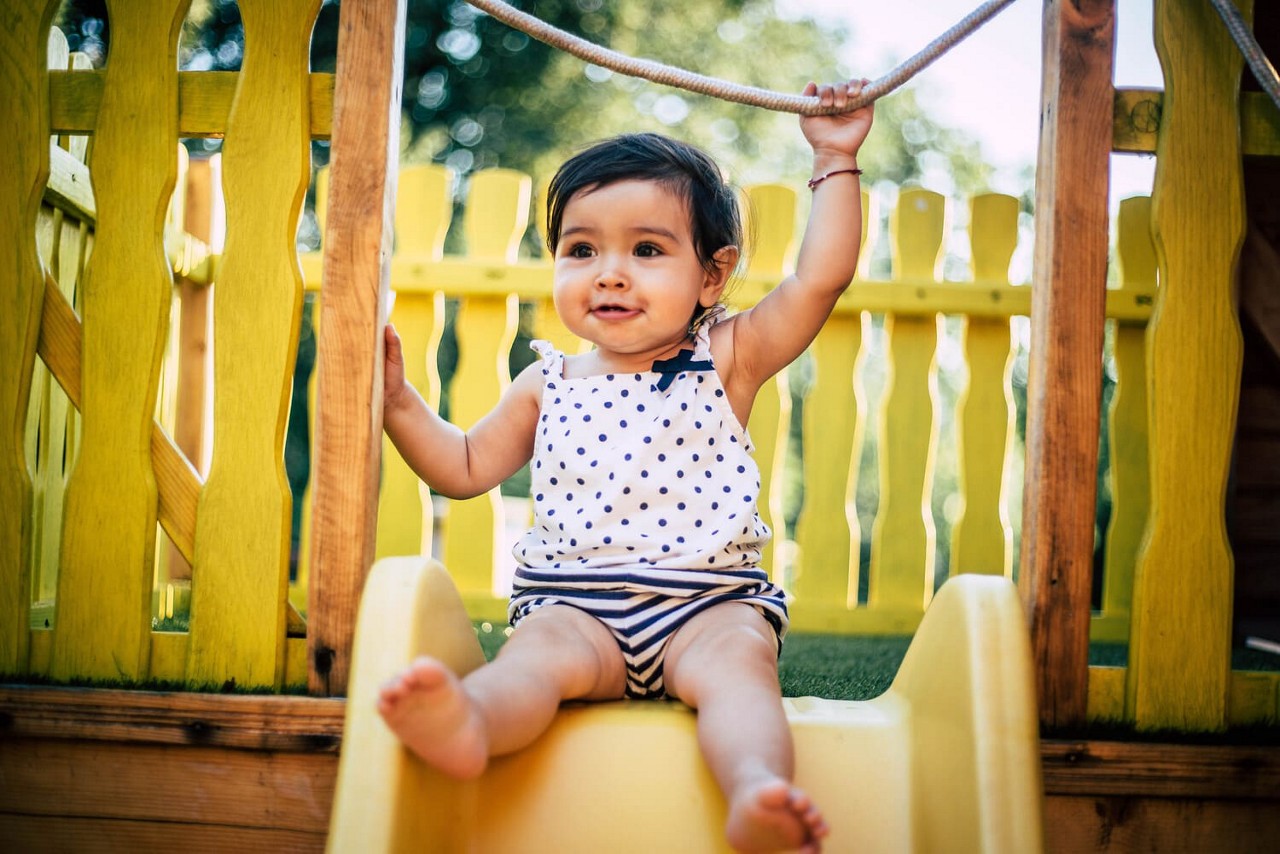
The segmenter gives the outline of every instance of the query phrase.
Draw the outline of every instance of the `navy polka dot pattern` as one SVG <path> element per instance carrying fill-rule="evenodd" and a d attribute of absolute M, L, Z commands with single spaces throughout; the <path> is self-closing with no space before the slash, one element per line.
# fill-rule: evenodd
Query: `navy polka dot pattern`
<path fill-rule="evenodd" d="M 602 570 L 636 567 L 682 570 L 724 570 L 756 567 L 771 533 L 756 511 L 761 480 L 747 432 L 737 420 L 715 370 L 679 372 L 666 391 L 658 391 L 659 373 L 613 374 L 563 379 L 564 355 L 542 340 L 532 345 L 543 357 L 544 388 L 531 468 L 535 524 L 517 543 L 513 553 L 521 568 L 532 572 Z M 704 324 L 696 338 L 693 359 L 710 361 L 708 329 Z"/>

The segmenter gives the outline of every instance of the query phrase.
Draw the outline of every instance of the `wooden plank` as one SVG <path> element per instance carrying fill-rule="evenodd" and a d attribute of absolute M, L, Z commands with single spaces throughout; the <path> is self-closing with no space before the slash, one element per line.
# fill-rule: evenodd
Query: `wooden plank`
<path fill-rule="evenodd" d="M 27 466 L 33 477 L 33 495 L 30 534 L 32 557 L 31 595 L 36 602 L 52 601 L 56 592 L 58 553 L 61 537 L 62 507 L 66 481 L 65 448 L 70 407 L 65 395 L 53 380 L 45 366 L 38 359 L 34 365 L 26 424 Z M 81 241 L 79 222 L 51 206 L 46 199 L 37 216 L 36 238 L 39 256 L 45 267 L 68 293 L 73 293 L 79 267 L 63 262 L 79 260 L 76 250 Z M 69 63 L 69 50 L 65 36 L 55 27 L 49 32 L 47 62 L 50 68 L 66 68 Z M 34 623 L 40 619 L 33 607 L 30 616 Z"/>
<path fill-rule="evenodd" d="M 138 822 L 162 820 L 199 826 L 299 832 L 322 835 L 327 828 L 337 756 L 332 753 L 234 750 L 203 746 L 145 745 L 110 742 L 81 742 L 58 739 L 14 739 L 2 747 L 5 772 L 0 778 L 0 801 L 6 814 Z M 181 793 L 181 797 L 157 797 L 157 793 Z"/>
<path fill-rule="evenodd" d="M 0 418 L 5 425 L 0 434 L 0 503 L 7 511 L 0 515 L 0 626 L 0 673 L 22 673 L 27 666 L 32 547 L 31 516 L 33 488 L 25 451 L 25 429 L 45 278 L 36 250 L 35 227 L 43 189 L 49 170 L 47 111 L 41 107 L 47 97 L 46 66 L 48 28 L 57 4 L 49 0 L 28 0 L 8 5 L 5 26 L 0 28 L 0 114 L 8 117 L 7 168 L 0 170 L 0 274 L 9 284 L 0 290 L 0 327 L 7 331 L 0 339 Z"/>
<path fill-rule="evenodd" d="M 206 403 L 209 367 L 210 289 L 202 282 L 183 276 L 177 286 L 180 310 L 177 334 L 179 349 L 176 373 L 175 425 L 172 432 L 174 443 L 198 470 L 203 466 L 206 444 Z M 210 158 L 198 158 L 188 162 L 181 229 L 207 245 L 212 238 L 214 189 L 221 186 L 220 167 L 221 155 Z M 168 580 L 186 582 L 188 597 L 192 566 L 176 546 L 170 543 L 165 566 Z"/>
<path fill-rule="evenodd" d="M 1111 468 L 1112 512 L 1106 540 L 1101 614 L 1094 618 L 1091 633 L 1093 640 L 1128 641 L 1134 573 L 1149 514 L 1148 442 L 1149 435 L 1145 332 L 1141 327 L 1116 324 L 1113 346 L 1117 384 L 1109 412 L 1109 457 Z M 1120 291 L 1154 296 L 1157 283 L 1157 267 L 1150 229 L 1150 197 L 1133 197 L 1121 201 L 1117 221 L 1117 253 Z"/>
<path fill-rule="evenodd" d="M 812 613 L 826 609 L 844 610 L 857 607 L 858 601 L 862 533 L 852 508 L 867 419 L 867 404 L 858 369 L 864 341 L 863 319 L 856 314 L 830 317 L 809 347 L 814 361 L 813 384 L 805 400 L 803 415 L 804 469 L 804 505 L 797 523 L 796 540 L 798 545 L 797 568 L 789 589 L 796 597 L 797 610 Z"/>
<path fill-rule="evenodd" d="M 889 315 L 885 318 L 886 356 L 888 363 L 879 434 L 880 503 L 873 529 L 868 603 L 871 608 L 924 609 L 932 596 L 934 584 L 935 534 L 931 503 L 939 424 L 936 382 L 937 316 L 911 317 Z M 898 275 L 917 279 L 937 276 L 943 246 L 945 199 L 939 194 L 919 189 L 902 191 L 892 221 L 894 268 Z"/>
<path fill-rule="evenodd" d="M 313 694 L 342 694 L 346 689 L 358 599 L 374 553 L 382 416 L 381 359 L 398 160 L 401 80 L 406 0 L 348 5 L 341 7 L 330 191 L 324 242 L 324 268 L 318 360 L 317 422 L 313 455 L 313 531 L 309 571 L 309 657 L 313 670 L 307 684 Z"/>
<path fill-rule="evenodd" d="M 1036 234 L 1021 561 L 1019 583 L 1030 622 L 1041 722 L 1050 728 L 1084 723 L 1087 703 L 1087 658 L 1094 523 L 1108 232 L 1107 190 L 1111 137 L 1114 0 L 1083 0 L 1077 3 L 1056 3 L 1045 6 L 1041 135 L 1038 161 Z"/>
<path fill-rule="evenodd" d="M 149 822 L 67 817 L 53 818 L 0 814 L 0 835 L 17 850 L 34 851 L 70 851 L 79 852 L 160 851 L 171 847 L 176 839 L 181 839 L 184 851 L 212 854 L 228 851 L 263 851 L 320 852 L 325 851 L 325 836 L 321 833 L 254 829 L 210 824 L 167 822 L 161 817 Z"/>
<path fill-rule="evenodd" d="M 782 572 L 785 566 L 779 555 L 785 540 L 783 508 L 783 472 L 787 457 L 791 415 L 791 397 L 785 368 L 775 379 L 765 384 L 758 393 L 746 426 L 754 444 L 754 455 L 762 475 L 759 509 L 762 520 L 775 534 L 762 553 L 761 567 L 780 585 L 785 582 Z M 746 272 L 758 280 L 781 281 L 790 269 L 795 245 L 797 198 L 792 188 L 777 184 L 747 187 L 744 212 L 747 223 L 747 233 L 753 236 L 746 259 Z M 736 306 L 738 294 L 732 290 L 727 299 Z"/>
<path fill-rule="evenodd" d="M 1235 267 L 1244 231 L 1244 204 L 1236 106 L 1243 60 L 1210 7 L 1162 0 L 1155 6 L 1156 48 L 1164 68 L 1166 87 L 1153 197 L 1153 233 L 1161 275 L 1156 311 L 1147 336 L 1150 395 L 1151 522 L 1135 580 L 1127 708 L 1138 727 L 1146 729 L 1216 730 L 1227 726 L 1233 565 L 1223 514 L 1230 461 L 1242 358 L 1241 336 L 1235 301 Z"/>
<path fill-rule="evenodd" d="M 376 557 L 432 553 L 433 515 L 429 490 L 401 458 L 388 437 L 383 438 L 383 474 L 379 505 Z M 434 261 L 443 257 L 443 244 L 452 216 L 452 172 L 446 167 L 435 164 L 408 166 L 400 170 L 396 210 L 396 253 Z M 421 393 L 433 410 L 439 406 L 441 382 L 437 366 L 438 348 L 444 331 L 445 309 L 442 291 L 397 293 L 391 317 L 403 344 L 406 380 Z"/>
<path fill-rule="evenodd" d="M 1164 95 L 1159 89 L 1116 89 L 1114 97 L 1113 151 L 1121 152 L 1154 154 L 1157 149 L 1157 141 Z M 1240 92 L 1241 150 L 1245 156 L 1280 156 L 1280 111 L 1265 93 L 1258 91 Z"/>
<path fill-rule="evenodd" d="M 1012 530 L 1007 507 L 1006 461 L 1014 446 L 1016 414 L 1011 379 L 1014 351 L 1008 321 L 983 318 L 966 318 L 962 340 L 969 372 L 968 386 L 956 408 L 960 487 L 965 509 L 951 530 L 950 573 L 977 572 L 1012 576 Z M 974 288 L 1008 285 L 1010 261 L 1017 244 L 1019 203 L 1016 197 L 987 193 L 971 200 L 970 215 L 971 268 Z"/>
<path fill-rule="evenodd" d="M 214 747 L 255 750 L 337 752 L 341 738 L 345 705 L 341 700 L 292 696 L 228 695 L 121 690 L 3 686 L 0 690 L 0 707 L 4 711 L 2 732 L 6 738 L 45 738 Z"/>
<path fill-rule="evenodd" d="M 465 431 L 491 410 L 510 382 L 508 356 L 518 328 L 518 296 L 513 292 L 462 299 L 456 319 L 459 359 L 451 387 L 451 420 Z M 467 257 L 476 261 L 510 264 L 516 261 L 520 243 L 528 224 L 532 184 L 529 176 L 509 170 L 490 169 L 472 176 L 463 226 Z M 499 487 L 467 501 L 451 501 L 443 552 L 445 561 L 464 597 L 491 591 L 495 568 L 513 561 L 504 543 L 505 515 Z M 493 544 L 490 550 L 476 545 L 484 543 Z"/>
<path fill-rule="evenodd" d="M 178 127 L 182 137 L 220 137 L 224 135 L 236 92 L 238 71 L 184 72 L 178 74 L 179 92 Z M 55 133 L 87 134 L 94 132 L 106 74 L 101 70 L 54 72 L 48 75 L 51 124 Z M 330 139 L 332 123 L 335 79 L 333 73 L 313 72 L 308 75 L 309 135 L 316 139 Z"/>
<path fill-rule="evenodd" d="M 1044 740 L 1041 747 L 1044 786 L 1047 794 L 1102 795 L 1138 795 L 1175 798 L 1226 798 L 1280 800 L 1280 746 L 1220 745 L 1192 745 L 1150 742 Z"/>
<path fill-rule="evenodd" d="M 871 318 L 860 311 L 832 315 L 809 347 L 813 362 L 812 384 L 804 403 L 802 431 L 804 502 L 795 530 L 798 553 L 788 589 L 797 598 L 792 613 L 793 625 L 805 625 L 825 617 L 842 622 L 858 606 L 862 533 L 854 506 L 858 474 L 869 412 L 861 370 Z M 865 249 L 871 221 L 877 221 L 869 193 L 863 191 L 860 269 L 865 270 L 871 253 Z M 794 239 L 794 226 L 785 232 L 789 245 Z M 789 432 L 790 423 L 780 423 L 778 429 Z M 775 541 L 781 540 L 781 531 L 776 531 Z"/>
<path fill-rule="evenodd" d="M 1280 813 L 1273 802 L 1250 801 L 1246 802 L 1181 800 L 1122 796 L 1101 797 L 1091 796 L 1052 796 L 1046 799 L 1044 817 L 1045 829 L 1045 850 L 1050 853 L 1159 851 L 1176 852 L 1258 852 L 1271 849 L 1280 833 Z"/>
<path fill-rule="evenodd" d="M 203 484 L 198 474 L 160 425 L 153 420 L 150 437 L 150 451 L 156 479 L 159 505 L 158 513 L 160 525 L 186 559 L 190 560 L 194 553 L 194 535 L 198 500 Z M 44 290 L 38 353 L 70 400 L 78 409 L 81 405 L 82 324 L 57 286 L 49 279 Z"/>
<path fill-rule="evenodd" d="M 49 182 L 45 190 L 45 202 L 89 224 L 96 222 L 96 204 L 87 165 L 67 151 L 55 144 L 50 147 L 50 167 Z"/>
<path fill-rule="evenodd" d="M 889 280 L 856 280 L 837 303 L 833 314 L 884 313 L 931 317 L 937 314 L 954 314 L 988 318 L 1006 318 L 1031 314 L 1031 287 L 1015 284 L 977 288 L 966 282 L 939 282 L 931 279 L 896 276 Z M 463 257 L 447 257 L 435 262 L 424 262 L 420 257 L 396 255 L 391 264 L 391 280 L 397 293 L 444 291 L 450 296 L 493 296 L 515 292 L 525 299 L 550 300 L 552 284 L 552 267 L 544 261 L 521 260 L 509 265 L 488 264 Z M 1144 325 L 1151 316 L 1152 295 L 1107 291 L 1106 316 L 1127 324 Z M 732 295 L 734 305 L 748 307 L 777 283 L 770 278 L 746 274 Z M 319 253 L 306 253 L 300 259 L 309 290 L 317 290 L 323 262 Z M 566 352 L 577 352 L 576 345 Z"/>
<path fill-rule="evenodd" d="M 1154 153 L 1160 121 L 1163 91 L 1151 88 L 1129 88 L 1114 90 L 1112 102 L 1113 123 L 1112 134 L 1112 151 L 1125 153 Z"/>
<path fill-rule="evenodd" d="M 86 266 L 84 292 L 83 384 L 81 453 L 67 487 L 65 526 L 50 676 L 57 678 L 145 679 L 150 648 L 150 602 L 156 534 L 157 494 L 149 444 L 172 281 L 160 234 L 176 174 L 176 47 L 188 3 L 153 1 L 113 9 L 112 61 L 107 72 L 96 130 L 92 173 L 99 217 L 94 252 Z M 138 115 L 156 117 L 155 125 L 138 122 Z"/>
<path fill-rule="evenodd" d="M 311 33 L 320 0 L 297 0 L 286 15 L 271 0 L 242 0 L 239 7 L 248 39 L 261 48 L 246 54 L 223 148 L 222 175 L 228 235 L 219 268 L 214 331 L 213 455 L 197 517 L 187 680 L 192 685 L 220 685 L 230 681 L 241 687 L 281 687 L 285 668 L 286 606 L 293 505 L 284 466 L 284 444 L 302 309 L 302 280 L 296 261 L 296 226 L 310 180 L 307 73 Z"/>

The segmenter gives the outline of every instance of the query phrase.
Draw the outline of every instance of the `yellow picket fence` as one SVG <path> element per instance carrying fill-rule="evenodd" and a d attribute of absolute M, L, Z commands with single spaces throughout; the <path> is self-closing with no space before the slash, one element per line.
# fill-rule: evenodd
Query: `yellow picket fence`
<path fill-rule="evenodd" d="M 871 634 L 910 634 L 930 601 L 939 572 L 1012 574 L 1020 465 L 1011 369 L 1018 350 L 1013 318 L 1030 313 L 1030 288 L 1009 282 L 1010 263 L 1018 242 L 1018 201 L 1011 196 L 984 194 L 968 202 L 971 280 L 947 282 L 938 277 L 948 237 L 949 200 L 925 189 L 901 191 L 886 234 L 863 234 L 862 273 L 886 239 L 893 269 L 886 281 L 858 277 L 811 349 L 812 384 L 803 402 L 803 469 L 788 473 L 792 397 L 785 373 L 761 392 L 748 425 L 762 473 L 762 515 L 776 532 L 764 564 L 793 596 L 793 626 L 800 631 Z M 581 347 L 554 316 L 551 262 L 520 256 L 532 210 L 533 179 L 509 170 L 486 170 L 469 177 L 461 223 L 452 224 L 454 179 L 444 166 L 402 168 L 391 279 L 395 302 L 390 316 L 405 343 L 407 376 L 437 406 L 445 390 L 437 365 L 447 300 L 456 300 L 457 367 L 448 389 L 452 419 L 465 428 L 489 410 L 509 380 L 509 353 L 520 329 L 522 303 L 535 319 L 529 333 L 573 353 Z M 1095 620 L 1095 639 L 1127 640 L 1132 569 L 1145 517 L 1145 407 L 1142 336 L 1155 288 L 1154 256 L 1148 234 L 1149 199 L 1125 200 L 1121 210 L 1119 287 L 1109 293 L 1108 313 L 1116 322 L 1116 370 L 1123 378 L 1110 415 L 1115 484 L 1103 606 Z M 499 489 L 473 500 L 433 500 L 387 442 L 379 519 L 378 555 L 440 553 L 476 619 L 505 620 L 504 582 L 510 575 L 509 530 L 529 522 L 527 504 L 503 499 Z M 730 300 L 737 310 L 753 304 L 786 274 L 797 242 L 801 199 L 789 185 L 748 187 L 744 197 L 754 243 Z M 958 493 L 949 504 L 963 508 L 950 531 L 950 567 L 935 567 L 934 466 L 944 441 L 951 441 L 959 470 Z M 854 505 L 866 436 L 876 433 L 878 507 L 870 530 L 862 530 Z M 938 393 L 938 353 L 949 345 L 962 355 L 968 388 L 949 407 Z M 793 542 L 782 537 L 784 484 L 799 477 L 805 495 Z M 307 286 L 320 282 L 320 254 L 301 258 Z M 444 254 L 449 229 L 457 228 L 463 255 Z M 862 585 L 861 542 L 870 542 L 869 578 Z M 882 390 L 872 400 L 866 378 L 874 375 Z M 958 337 L 947 332 L 947 318 L 960 318 Z M 867 224 L 879 221 L 864 195 Z"/>
<path fill-rule="evenodd" d="M 907 635 L 914 630 L 935 588 L 934 471 L 945 422 L 958 459 L 961 514 L 952 524 L 948 572 L 1012 573 L 1020 447 L 1016 443 L 1012 366 L 1019 349 L 1011 320 L 1029 313 L 1029 289 L 1007 278 L 1018 239 L 1018 200 L 985 194 L 969 201 L 970 281 L 944 281 L 937 276 L 948 240 L 949 200 L 925 189 L 903 190 L 886 234 L 863 233 L 863 273 L 886 239 L 893 272 L 887 280 L 857 279 L 811 349 L 811 385 L 804 402 L 803 469 L 788 473 L 792 397 L 786 372 L 761 392 L 749 423 L 762 473 L 762 515 L 777 533 L 764 563 L 793 596 L 793 625 L 800 631 Z M 449 388 L 453 420 L 466 426 L 489 410 L 509 380 L 509 355 L 520 328 L 522 304 L 533 309 L 533 334 L 572 352 L 582 346 L 557 320 L 551 300 L 551 264 L 520 254 L 534 205 L 531 177 L 507 170 L 484 170 L 469 179 L 459 239 L 466 253 L 446 256 L 443 244 L 452 224 L 454 179 L 442 166 L 410 166 L 399 177 L 391 320 L 404 339 L 408 378 L 436 405 L 444 390 L 437 366 L 447 300 L 456 300 L 457 367 Z M 1112 410 L 1113 505 L 1103 610 L 1094 618 L 1096 639 L 1126 640 L 1133 563 L 1145 519 L 1145 406 L 1142 339 L 1155 281 L 1147 198 L 1134 198 L 1122 204 L 1119 239 L 1122 274 L 1107 306 L 1116 323 L 1115 368 L 1121 379 Z M 503 582 L 511 573 L 510 531 L 527 521 L 527 503 L 504 499 L 499 491 L 465 502 L 434 500 L 387 442 L 379 516 L 378 556 L 438 552 L 450 568 L 475 619 L 505 620 Z M 37 359 L 26 436 L 36 487 L 32 673 L 54 673 L 51 656 L 66 482 L 80 446 L 78 405 Z M 65 298 L 46 294 L 46 313 L 82 300 L 76 287 L 94 242 L 97 215 L 86 168 L 76 157 L 57 153 L 38 229 L 41 253 Z M 751 186 L 743 197 L 754 245 L 730 299 L 735 309 L 749 306 L 785 275 L 796 245 L 801 199 L 790 186 Z M 162 510 L 159 521 L 176 548 L 162 538 L 156 550 L 148 616 L 169 617 L 212 576 L 184 583 L 178 566 L 193 558 L 191 532 Z M 181 229 L 184 154 L 166 228 L 167 255 L 181 280 L 198 287 L 225 278 L 226 263 Z M 154 445 L 169 449 L 178 419 L 180 303 L 175 300 L 159 382 Z M 191 637 L 184 631 L 152 631 L 148 678 L 206 684 L 185 670 Z M 876 523 L 862 531 L 854 505 L 867 434 L 878 434 Z M 937 390 L 938 352 L 949 344 L 961 347 L 968 386 L 947 412 Z M 291 612 L 284 684 L 305 683 L 305 625 Z M 783 487 L 788 477 L 801 479 L 805 495 L 793 542 L 783 537 Z M 309 509 L 304 506 L 300 576 L 289 592 L 295 608 L 305 610 Z M 300 258 L 306 287 L 319 290 L 321 255 L 309 252 Z M 200 489 L 196 466 L 172 450 L 166 455 L 194 491 Z M 870 577 L 862 583 L 862 541 L 870 541 Z M 82 160 L 87 140 L 68 137 L 63 143 Z M 316 185 L 322 219 L 327 175 L 321 171 Z M 947 317 L 963 317 L 959 337 L 947 332 Z M 873 400 L 864 379 L 872 374 L 881 388 Z M 40 355 L 56 362 L 59 350 L 43 346 Z M 869 225 L 880 219 L 863 196 Z"/>
<path fill-rule="evenodd" d="M 4 300 L 0 405 L 21 443 L 0 468 L 4 529 L 0 542 L 0 671 L 69 680 L 170 681 L 196 686 L 272 688 L 306 683 L 305 642 L 286 605 L 291 500 L 281 451 L 303 298 L 295 248 L 296 226 L 309 181 L 313 83 L 309 67 L 309 36 L 320 0 L 299 0 L 288 15 L 276 3 L 242 2 L 244 25 L 276 48 L 256 54 L 237 75 L 178 75 L 176 42 L 188 3 L 151 0 L 112 8 L 111 62 L 104 70 L 82 70 L 55 28 L 48 48 L 38 53 L 56 4 L 31 2 L 13 10 L 6 50 L 30 50 L 25 62 L 6 62 L 4 86 L 31 93 L 30 105 L 13 115 L 17 169 L 5 169 L 0 194 L 43 204 L 4 207 L 0 248 L 14 277 Z M 207 477 L 200 474 L 171 438 L 176 389 L 162 371 L 171 325 L 175 274 L 208 277 L 212 261 L 200 242 L 180 233 L 171 211 L 181 211 L 179 137 L 199 134 L 226 136 L 223 176 L 229 239 L 217 263 L 217 316 L 212 329 L 212 455 Z M 166 581 L 167 543 L 192 567 L 190 631 L 155 631 L 157 581 Z M 83 163 L 91 139 L 92 182 Z M 50 152 L 49 131 L 66 135 Z M 53 71 L 41 73 L 36 57 L 46 58 Z"/>

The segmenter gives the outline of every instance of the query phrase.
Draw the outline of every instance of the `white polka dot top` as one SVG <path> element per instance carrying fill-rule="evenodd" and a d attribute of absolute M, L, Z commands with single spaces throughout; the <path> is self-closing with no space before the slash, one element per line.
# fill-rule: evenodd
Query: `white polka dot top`
<path fill-rule="evenodd" d="M 696 334 L 695 349 L 655 363 L 654 370 L 632 374 L 608 374 L 564 380 L 563 355 L 544 340 L 531 343 L 543 360 L 544 388 L 531 468 L 535 523 L 512 549 L 517 562 L 528 570 L 580 572 L 584 570 L 653 567 L 664 569 L 731 569 L 757 566 L 771 533 L 756 511 L 760 480 L 747 431 L 738 423 L 710 358 L 708 322 Z"/>

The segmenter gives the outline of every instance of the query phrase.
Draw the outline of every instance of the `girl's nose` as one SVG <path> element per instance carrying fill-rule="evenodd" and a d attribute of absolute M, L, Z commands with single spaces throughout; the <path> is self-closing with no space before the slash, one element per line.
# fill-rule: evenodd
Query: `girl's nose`
<path fill-rule="evenodd" d="M 627 281 L 625 276 L 611 265 L 609 267 L 602 269 L 596 278 L 596 287 L 603 289 L 614 289 L 626 287 Z"/>

